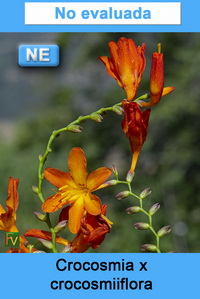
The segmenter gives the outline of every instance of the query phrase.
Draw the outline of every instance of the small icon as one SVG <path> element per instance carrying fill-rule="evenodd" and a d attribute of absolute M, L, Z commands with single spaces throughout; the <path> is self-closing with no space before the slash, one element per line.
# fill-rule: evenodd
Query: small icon
<path fill-rule="evenodd" d="M 19 248 L 20 246 L 20 236 L 19 232 L 6 232 L 5 237 L 5 245 L 6 247 Z"/>
<path fill-rule="evenodd" d="M 18 49 L 18 62 L 21 67 L 57 67 L 59 64 L 59 47 L 56 45 L 20 45 Z"/>

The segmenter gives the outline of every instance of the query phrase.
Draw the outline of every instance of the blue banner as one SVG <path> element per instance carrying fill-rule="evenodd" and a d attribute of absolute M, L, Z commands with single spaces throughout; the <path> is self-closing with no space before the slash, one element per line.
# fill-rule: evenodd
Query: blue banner
<path fill-rule="evenodd" d="M 198 294 L 198 274 L 197 270 L 200 265 L 199 254 L 71 254 L 36 254 L 30 255 L 16 254 L 1 254 L 1 265 L 2 271 L 1 284 L 9 298 L 19 298 L 19 294 L 27 294 L 29 298 L 64 298 L 69 297 L 72 299 L 79 297 L 84 298 L 99 298 L 113 296 L 120 299 L 122 295 L 128 298 L 161 298 L 165 299 L 172 298 L 177 295 L 181 298 L 187 298 L 192 295 Z M 11 275 L 13 280 L 8 279 Z"/>
<path fill-rule="evenodd" d="M 11 0 L 1 3 L 0 18 L 0 31 L 3 32 L 199 32 L 200 28 L 199 21 L 199 9 L 198 11 L 199 2 L 187 0 L 181 1 L 134 1 L 93 1 L 40 1 L 31 1 L 23 0 L 19 1 Z M 169 22 L 164 21 L 170 18 Z"/>

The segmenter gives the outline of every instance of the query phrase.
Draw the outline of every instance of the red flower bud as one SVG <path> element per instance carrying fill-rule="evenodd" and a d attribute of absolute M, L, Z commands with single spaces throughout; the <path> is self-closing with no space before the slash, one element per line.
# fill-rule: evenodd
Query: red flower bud
<path fill-rule="evenodd" d="M 162 53 L 161 52 L 161 44 L 158 44 L 158 52 L 154 52 L 152 55 L 152 63 L 150 77 L 150 101 L 146 103 L 142 101 L 141 105 L 144 107 L 151 107 L 159 103 L 161 97 L 166 95 L 173 91 L 175 89 L 172 87 L 168 87 L 164 88 L 164 58 Z"/>
<path fill-rule="evenodd" d="M 150 100 L 151 106 L 156 105 L 160 100 L 161 99 L 164 86 L 164 58 L 162 53 L 154 52 L 152 56 L 152 64 L 150 78 Z"/>

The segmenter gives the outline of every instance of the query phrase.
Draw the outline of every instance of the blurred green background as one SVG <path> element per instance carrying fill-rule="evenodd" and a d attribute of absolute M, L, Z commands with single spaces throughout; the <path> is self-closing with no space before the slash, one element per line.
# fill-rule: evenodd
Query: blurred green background
<path fill-rule="evenodd" d="M 125 96 L 124 91 L 120 88 L 115 80 L 107 75 L 104 65 L 99 61 L 98 56 L 109 55 L 107 43 L 111 40 L 117 41 L 121 36 L 133 39 L 138 46 L 145 42 L 147 46 L 146 53 L 147 65 L 137 96 L 148 92 L 151 55 L 157 48 L 157 43 L 161 42 L 165 58 L 165 86 L 175 86 L 175 91 L 162 99 L 160 103 L 152 109 L 147 138 L 142 150 L 136 170 L 133 186 L 133 190 L 137 194 L 147 187 L 152 188 L 152 195 L 144 200 L 145 207 L 149 208 L 156 202 L 161 203 L 161 209 L 154 217 L 155 229 L 170 224 L 173 232 L 161 240 L 161 250 L 165 252 L 173 250 L 180 252 L 200 252 L 200 205 L 199 194 L 200 172 L 200 115 L 200 88 L 199 79 L 200 57 L 200 34 L 196 33 L 77 33 L 4 34 L 0 33 L 0 99 L 1 103 L 0 116 L 0 202 L 5 208 L 5 203 L 9 176 L 20 179 L 19 191 L 20 201 L 17 217 L 17 224 L 21 234 L 31 228 L 47 229 L 44 224 L 35 219 L 33 211 L 41 211 L 41 203 L 30 187 L 37 184 L 38 155 L 44 151 L 51 132 L 68 124 L 80 115 L 88 114 L 102 107 L 112 105 L 121 101 Z M 67 133 L 60 136 L 53 144 L 53 151 L 45 165 L 67 171 L 67 161 L 69 150 L 76 145 L 82 147 L 87 156 L 89 173 L 99 167 L 116 165 L 121 179 L 125 179 L 131 160 L 131 152 L 128 140 L 121 129 L 122 117 L 108 112 L 101 124 L 90 121 L 83 124 L 84 129 L 82 134 Z M 140 246 L 145 243 L 151 243 L 155 240 L 149 231 L 139 231 L 134 229 L 133 223 L 146 219 L 140 215 L 127 215 L 126 208 L 137 204 L 137 200 L 129 199 L 118 201 L 114 196 L 119 192 L 124 190 L 123 186 L 109 187 L 97 193 L 108 206 L 107 216 L 114 222 L 111 232 L 96 252 L 140 252 Z M 41 44 L 53 43 L 60 45 L 61 59 L 60 67 L 55 68 L 20 68 L 17 63 L 18 44 Z M 53 186 L 45 181 L 44 188 L 46 197 L 53 193 Z M 0 252 L 4 252 L 4 232 L 0 232 Z M 58 213 L 52 216 L 55 225 L 58 218 Z M 64 232 L 61 236 L 68 237 Z"/>

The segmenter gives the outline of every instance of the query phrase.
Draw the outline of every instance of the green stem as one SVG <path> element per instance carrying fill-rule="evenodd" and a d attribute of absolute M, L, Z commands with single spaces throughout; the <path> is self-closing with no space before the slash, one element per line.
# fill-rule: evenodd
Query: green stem
<path fill-rule="evenodd" d="M 53 244 L 52 251 L 53 253 L 57 253 L 56 244 L 56 234 L 52 226 L 49 213 L 46 213 L 46 222 L 51 232 L 52 236 L 52 246 Z"/>
<path fill-rule="evenodd" d="M 148 99 L 150 96 L 150 95 L 151 94 L 147 93 L 143 95 L 134 100 L 134 102 L 136 102 L 140 100 Z"/>

